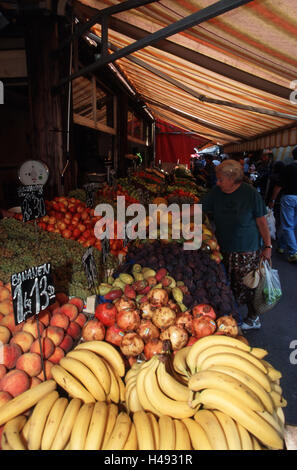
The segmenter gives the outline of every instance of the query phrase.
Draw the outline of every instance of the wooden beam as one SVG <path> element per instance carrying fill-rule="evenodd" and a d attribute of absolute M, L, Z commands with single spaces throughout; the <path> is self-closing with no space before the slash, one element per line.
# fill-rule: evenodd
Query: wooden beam
<path fill-rule="evenodd" d="M 183 31 L 196 25 L 214 18 L 234 9 L 251 2 L 253 0 L 220 0 L 215 3 L 177 21 L 153 33 L 149 34 L 143 38 L 107 56 L 103 56 L 92 64 L 85 67 L 81 70 L 61 80 L 57 87 L 60 87 L 77 77 L 92 72 L 105 65 L 130 54 L 153 44 L 160 40 Z"/>
<path fill-rule="evenodd" d="M 93 119 L 90 119 L 74 113 L 73 116 L 74 123 L 83 126 L 87 127 L 112 135 L 116 135 L 116 130 L 113 128 L 107 126 L 98 122 L 95 123 Z"/>

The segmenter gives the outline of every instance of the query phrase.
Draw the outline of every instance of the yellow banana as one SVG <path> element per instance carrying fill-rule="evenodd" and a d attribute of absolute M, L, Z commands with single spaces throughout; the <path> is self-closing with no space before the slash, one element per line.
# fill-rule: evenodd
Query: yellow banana
<path fill-rule="evenodd" d="M 134 423 L 132 421 L 129 434 L 125 444 L 123 448 L 123 450 L 138 450 L 138 444 L 136 430 Z"/>
<path fill-rule="evenodd" d="M 151 360 L 147 362 L 145 366 L 143 366 L 137 375 L 136 386 L 138 398 L 141 405 L 144 410 L 149 411 L 158 416 L 160 415 L 160 412 L 153 406 L 151 402 L 148 398 L 145 387 L 144 381 L 147 370 L 147 368 L 152 367 L 154 361 Z"/>
<path fill-rule="evenodd" d="M 176 439 L 175 442 L 175 450 L 190 450 L 192 449 L 190 437 L 186 426 L 181 420 L 175 419 L 174 418 L 175 434 Z"/>
<path fill-rule="evenodd" d="M 265 374 L 267 373 L 267 369 L 264 365 L 261 360 L 254 356 L 249 352 L 244 351 L 238 348 L 231 346 L 219 345 L 217 346 L 213 346 L 208 348 L 204 350 L 198 355 L 196 363 L 196 367 L 197 371 L 199 371 L 204 360 L 211 356 L 218 354 L 234 354 L 239 356 L 245 359 L 253 364 L 261 370 Z"/>
<path fill-rule="evenodd" d="M 20 415 L 14 418 L 13 418 L 6 423 L 3 429 L 3 433 L 8 444 L 11 448 L 13 450 L 26 450 L 26 447 L 22 441 L 20 433 L 27 420 L 25 416 L 24 415 Z"/>
<path fill-rule="evenodd" d="M 264 373 L 257 367 L 249 361 L 244 358 L 239 356 L 237 354 L 223 353 L 220 354 L 216 354 L 208 357 L 202 362 L 201 366 L 201 370 L 209 369 L 210 367 L 218 365 L 222 365 L 234 367 L 244 372 L 249 375 L 257 381 L 266 391 L 271 392 L 271 386 L 270 381 L 267 374 Z"/>
<path fill-rule="evenodd" d="M 107 417 L 108 411 L 108 407 L 107 403 L 103 402 L 96 402 L 94 406 L 93 412 L 92 414 L 88 432 L 86 438 L 84 449 L 87 450 L 100 450 L 103 440 L 104 433 L 106 428 Z"/>
<path fill-rule="evenodd" d="M 157 369 L 157 377 L 160 388 L 168 397 L 178 401 L 187 401 L 189 397 L 189 390 L 187 386 L 183 385 L 173 378 L 166 370 L 165 364 L 160 360 Z"/>
<path fill-rule="evenodd" d="M 30 421 L 32 414 L 32 412 L 28 417 L 25 424 L 24 425 L 20 432 L 20 435 L 22 440 L 25 445 L 26 449 L 28 449 L 29 430 L 30 426 Z"/>
<path fill-rule="evenodd" d="M 233 419 L 229 416 L 226 414 L 222 412 L 217 410 L 213 410 L 214 415 L 215 415 L 219 422 L 224 432 L 229 450 L 242 450 L 240 437 L 237 426 Z"/>
<path fill-rule="evenodd" d="M 154 438 L 150 420 L 145 411 L 138 411 L 133 414 L 133 422 L 135 426 L 137 436 L 138 446 L 138 450 L 155 450 L 154 443 Z"/>
<path fill-rule="evenodd" d="M 276 369 L 268 362 L 263 359 L 262 358 L 262 362 L 267 369 L 268 374 L 269 378 L 273 381 L 277 381 L 277 380 L 281 379 L 282 375 L 282 373 Z"/>
<path fill-rule="evenodd" d="M 105 401 L 106 395 L 103 388 L 101 384 L 91 370 L 80 361 L 69 357 L 63 357 L 58 364 L 62 367 L 68 372 L 82 383 L 82 384 L 94 398 L 98 401 Z"/>
<path fill-rule="evenodd" d="M 125 400 L 125 385 L 122 378 L 116 373 L 116 378 L 118 383 L 119 391 L 119 400 L 120 402 L 124 402 Z"/>
<path fill-rule="evenodd" d="M 200 353 L 204 350 L 213 346 L 222 345 L 228 346 L 232 346 L 244 351 L 251 352 L 251 347 L 236 338 L 223 335 L 209 335 L 201 338 L 192 345 L 189 350 L 188 354 L 186 358 L 186 362 L 192 374 L 196 372 L 196 367 L 197 359 Z"/>
<path fill-rule="evenodd" d="M 252 347 L 251 351 L 250 352 L 251 354 L 260 359 L 262 359 L 268 355 L 268 351 L 264 349 L 260 348 Z"/>
<path fill-rule="evenodd" d="M 2 431 L 1 442 L 1 450 L 6 450 L 11 451 L 13 450 L 11 446 L 9 444 L 6 438 L 5 432 L 4 434 Z"/>
<path fill-rule="evenodd" d="M 255 412 L 251 409 L 247 408 L 239 401 L 234 398 L 230 399 L 228 393 L 219 390 L 207 389 L 200 392 L 200 403 L 207 409 L 216 409 L 225 413 L 244 427 L 265 445 L 274 449 L 283 449 L 283 441 L 275 429 Z"/>
<path fill-rule="evenodd" d="M 127 372 L 124 379 L 126 384 L 127 384 L 128 380 L 133 377 L 135 378 L 140 369 L 141 365 L 141 363 L 139 362 L 135 362 L 132 366 Z"/>
<path fill-rule="evenodd" d="M 253 446 L 253 450 L 255 451 L 258 450 L 262 450 L 261 445 L 260 447 L 259 441 L 254 437 L 256 436 L 251 435 L 252 442 Z"/>
<path fill-rule="evenodd" d="M 70 437 L 77 415 L 82 404 L 82 401 L 78 398 L 72 398 L 69 403 L 65 411 L 54 439 L 50 450 L 61 450 L 65 449 Z"/>
<path fill-rule="evenodd" d="M 117 404 L 120 402 L 120 392 L 119 383 L 117 377 L 117 373 L 112 367 L 109 362 L 107 362 L 104 358 L 103 360 L 109 372 L 111 381 L 110 390 L 109 394 L 107 396 L 107 402 L 111 401 Z"/>
<path fill-rule="evenodd" d="M 146 412 L 147 415 L 150 421 L 151 427 L 153 432 L 154 442 L 154 448 L 155 450 L 159 450 L 160 448 L 160 431 L 158 422 L 154 414 L 150 412 Z"/>
<path fill-rule="evenodd" d="M 248 387 L 241 382 L 227 374 L 210 369 L 205 370 L 200 370 L 190 378 L 188 386 L 192 391 L 200 391 L 208 388 L 221 390 L 230 394 L 230 398 L 235 397 L 248 407 L 256 411 L 264 411 L 264 406 L 252 389 Z"/>
<path fill-rule="evenodd" d="M 283 407 L 277 407 L 276 412 L 276 414 L 278 418 L 281 425 L 284 426 L 285 424 L 285 417 L 284 412 L 282 408 Z"/>
<path fill-rule="evenodd" d="M 129 412 L 135 413 L 134 412 L 136 411 L 143 410 L 143 408 L 139 400 L 139 398 L 137 392 L 136 383 L 135 386 L 132 387 L 128 396 L 128 404 L 126 401 L 128 408 Z"/>
<path fill-rule="evenodd" d="M 174 354 L 173 361 L 173 366 L 176 372 L 180 374 L 185 377 L 188 377 L 189 373 L 189 370 L 186 362 L 186 358 L 191 348 L 191 346 L 185 346 L 185 347 L 179 350 Z"/>
<path fill-rule="evenodd" d="M 281 386 L 275 382 L 272 382 L 271 384 L 272 390 L 276 392 L 281 395 L 282 395 L 283 391 Z"/>
<path fill-rule="evenodd" d="M 191 443 L 191 445 L 194 450 L 213 450 L 212 446 L 206 433 L 200 424 L 197 422 L 192 418 L 186 418 L 181 420 L 185 425 L 187 428 L 190 437 Z"/>
<path fill-rule="evenodd" d="M 116 420 L 118 413 L 118 407 L 117 405 L 113 403 L 109 403 L 108 406 L 107 416 L 106 425 L 106 429 L 105 429 L 103 442 L 101 448 L 103 450 L 105 449 L 105 445 L 106 445 L 113 430 Z"/>
<path fill-rule="evenodd" d="M 56 384 L 55 380 L 48 380 L 39 384 L 31 389 L 26 390 L 26 391 L 12 399 L 3 406 L 0 407 L 0 426 L 6 423 L 6 422 L 23 413 L 29 409 L 33 406 L 46 395 L 52 391 L 56 389 Z"/>
<path fill-rule="evenodd" d="M 59 398 L 58 391 L 54 390 L 41 399 L 35 406 L 33 410 L 32 414 L 30 418 L 30 426 L 28 436 L 28 450 L 39 450 L 41 447 L 41 443 L 42 437 L 48 416 L 54 404 Z"/>
<path fill-rule="evenodd" d="M 51 368 L 51 372 L 54 379 L 71 397 L 79 398 L 85 403 L 91 403 L 95 402 L 94 396 L 90 394 L 88 390 L 74 377 L 61 366 L 57 364 Z"/>
<path fill-rule="evenodd" d="M 283 429 L 277 417 L 273 414 L 271 414 L 266 411 L 262 412 L 257 412 L 258 415 L 266 421 L 278 432 L 281 437 L 283 436 Z"/>
<path fill-rule="evenodd" d="M 86 342 L 80 343 L 74 349 L 86 349 L 90 350 L 94 352 L 105 359 L 122 378 L 125 374 L 125 365 L 124 361 L 122 357 L 115 347 L 109 343 L 104 341 L 90 341 Z"/>
<path fill-rule="evenodd" d="M 131 420 L 127 413 L 122 411 L 118 415 L 113 430 L 107 443 L 104 450 L 122 450 L 126 442 L 130 432 Z"/>
<path fill-rule="evenodd" d="M 287 401 L 281 395 L 281 394 L 274 390 L 273 389 L 270 393 L 271 396 L 274 403 L 275 407 L 286 407 L 287 405 Z"/>
<path fill-rule="evenodd" d="M 61 397 L 56 400 L 51 409 L 46 422 L 43 433 L 41 443 L 41 450 L 50 450 L 52 444 L 55 437 L 61 421 L 66 408 L 68 404 L 68 399 L 64 397 Z"/>
<path fill-rule="evenodd" d="M 195 421 L 201 425 L 207 435 L 210 442 L 211 446 L 214 450 L 228 450 L 227 440 L 226 439 L 225 434 L 218 420 L 212 411 L 206 409 L 198 410 L 194 416 Z"/>
<path fill-rule="evenodd" d="M 88 431 L 93 411 L 94 407 L 94 403 L 84 403 L 79 410 L 71 433 L 70 440 L 70 450 L 83 450 L 85 445 L 86 438 Z"/>
<path fill-rule="evenodd" d="M 177 401 L 173 400 L 165 395 L 160 388 L 158 383 L 156 374 L 155 372 L 158 365 L 158 361 L 157 357 L 155 363 L 150 367 L 145 370 L 144 381 L 144 387 L 147 393 L 147 395 L 154 408 L 158 410 L 160 415 L 167 415 L 174 418 L 185 418 L 193 416 L 196 411 L 190 407 L 187 402 L 183 401 Z"/>
<path fill-rule="evenodd" d="M 91 351 L 81 349 L 83 350 L 73 350 L 68 352 L 66 356 L 72 358 L 76 359 L 80 361 L 91 370 L 103 388 L 105 393 L 108 394 L 110 390 L 111 379 L 110 376 L 109 371 L 104 362 L 97 354 Z"/>
<path fill-rule="evenodd" d="M 249 432 L 242 426 L 237 422 L 236 424 L 238 431 L 240 437 L 242 450 L 253 450 L 253 444 L 251 436 Z"/>
<path fill-rule="evenodd" d="M 274 406 L 270 393 L 265 390 L 257 381 L 243 371 L 232 367 L 221 365 L 216 365 L 209 368 L 208 370 L 215 370 L 227 374 L 241 382 L 248 387 L 253 390 L 253 391 L 258 397 L 261 401 L 268 412 L 272 413 Z"/>
<path fill-rule="evenodd" d="M 158 424 L 159 424 L 160 436 L 160 445 L 159 450 L 175 450 L 176 438 L 175 431 L 175 427 L 173 419 L 169 416 L 163 415 L 161 416 L 160 416 Z"/>

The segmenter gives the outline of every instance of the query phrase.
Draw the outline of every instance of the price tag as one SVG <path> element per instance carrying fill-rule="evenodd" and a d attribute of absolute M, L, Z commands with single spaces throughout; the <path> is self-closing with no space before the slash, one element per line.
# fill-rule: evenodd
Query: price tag
<path fill-rule="evenodd" d="M 88 283 L 88 288 L 93 288 L 97 285 L 98 281 L 98 274 L 92 246 L 90 246 L 86 251 L 83 256 L 82 259 L 83 266 L 85 271 Z"/>
<path fill-rule="evenodd" d="M 45 204 L 43 194 L 43 185 L 27 185 L 29 186 L 18 187 L 18 196 L 21 200 L 21 209 L 23 218 L 23 222 L 25 222 L 39 218 L 45 216 L 46 214 Z"/>
<path fill-rule="evenodd" d="M 51 272 L 51 263 L 46 263 L 41 265 L 24 270 L 24 271 L 11 275 L 11 282 L 13 306 L 15 321 L 16 325 L 22 322 L 31 316 L 39 314 L 39 312 L 46 309 L 55 299 L 55 289 L 53 283 Z"/>

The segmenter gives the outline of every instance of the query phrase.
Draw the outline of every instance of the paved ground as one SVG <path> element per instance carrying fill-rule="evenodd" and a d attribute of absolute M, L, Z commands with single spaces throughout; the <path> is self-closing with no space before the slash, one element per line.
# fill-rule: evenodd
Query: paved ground
<path fill-rule="evenodd" d="M 284 411 L 287 425 L 297 426 L 297 264 L 289 264 L 284 257 L 273 250 L 272 261 L 273 267 L 279 271 L 283 295 L 279 304 L 270 311 L 261 316 L 261 320 L 262 326 L 260 330 L 249 330 L 244 333 L 252 346 L 265 348 L 269 351 L 269 355 L 265 358 L 276 368 L 281 371 L 283 376 L 280 383 L 283 390 L 283 395 L 288 403 Z"/>

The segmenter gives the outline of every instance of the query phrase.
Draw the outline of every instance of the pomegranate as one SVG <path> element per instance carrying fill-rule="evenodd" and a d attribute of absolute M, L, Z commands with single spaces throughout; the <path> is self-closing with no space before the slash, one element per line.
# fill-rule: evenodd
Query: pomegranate
<path fill-rule="evenodd" d="M 131 356 L 138 356 L 144 349 L 144 343 L 142 339 L 137 333 L 132 332 L 130 333 L 126 333 L 122 339 L 120 346 L 121 351 L 124 355 L 128 357 Z"/>
<path fill-rule="evenodd" d="M 174 311 L 168 307 L 162 307 L 156 308 L 156 309 L 153 314 L 152 319 L 153 323 L 159 328 L 162 329 L 166 328 L 174 324 L 176 319 L 176 315 Z"/>
<path fill-rule="evenodd" d="M 176 302 L 171 299 L 169 299 L 167 306 L 171 308 L 174 312 L 175 310 L 175 312 L 177 316 L 180 312 L 181 314 L 181 310 L 179 306 Z"/>
<path fill-rule="evenodd" d="M 218 331 L 219 331 L 226 335 L 231 336 L 237 336 L 239 333 L 238 326 L 236 320 L 231 316 L 233 315 L 225 315 L 217 319 L 216 324 L 217 322 Z"/>
<path fill-rule="evenodd" d="M 160 334 L 160 330 L 148 319 L 142 319 L 139 327 L 137 330 L 137 332 L 141 337 L 144 341 L 146 343 L 151 340 L 155 338 L 159 338 Z"/>
<path fill-rule="evenodd" d="M 205 315 L 210 317 L 214 320 L 216 320 L 216 314 L 214 310 L 211 305 L 207 304 L 200 304 L 193 307 L 192 312 L 193 316 L 196 317 L 200 315 Z"/>
<path fill-rule="evenodd" d="M 184 328 L 188 333 L 192 334 L 193 329 L 192 327 L 193 317 L 187 310 L 186 312 L 180 313 L 177 315 L 175 324 L 179 327 L 182 328 Z"/>
<path fill-rule="evenodd" d="M 169 299 L 168 294 L 166 290 L 161 288 L 154 288 L 156 289 L 151 289 L 149 293 L 148 294 L 148 301 L 155 307 L 159 307 L 167 305 Z"/>
<path fill-rule="evenodd" d="M 140 318 L 139 311 L 135 309 L 134 310 L 130 309 L 128 310 L 122 310 L 118 312 L 117 317 L 117 323 L 120 328 L 125 331 L 135 330 L 139 327 L 140 323 Z"/>
<path fill-rule="evenodd" d="M 83 327 L 81 336 L 84 341 L 89 341 L 96 340 L 100 341 L 104 340 L 105 334 L 105 328 L 102 322 L 100 321 L 96 318 L 93 319 L 88 321 Z"/>
<path fill-rule="evenodd" d="M 195 336 L 190 336 L 190 337 L 186 345 L 186 346 L 190 346 L 196 342 L 197 340 L 198 342 L 198 338 L 194 337 Z"/>
<path fill-rule="evenodd" d="M 199 338 L 210 335 L 214 333 L 216 329 L 216 324 L 214 320 L 208 316 L 204 315 L 201 315 L 194 318 L 192 323 L 193 327 L 193 335 Z"/>
<path fill-rule="evenodd" d="M 139 305 L 139 306 L 142 317 L 143 318 L 147 319 L 151 319 L 155 310 L 155 308 L 147 301 L 143 302 Z"/>
<path fill-rule="evenodd" d="M 98 304 L 95 310 L 95 317 L 103 323 L 103 325 L 107 326 L 108 327 L 114 325 L 116 320 L 117 311 L 116 307 L 111 303 L 108 302 L 104 303 Z"/>
<path fill-rule="evenodd" d="M 122 310 L 134 309 L 136 308 L 136 304 L 133 300 L 128 298 L 124 296 L 122 296 L 122 297 L 117 300 L 116 300 L 115 304 L 114 304 L 118 312 Z"/>
<path fill-rule="evenodd" d="M 164 345 L 163 341 L 157 338 L 154 338 L 147 342 L 144 347 L 144 353 L 146 360 L 149 360 L 153 355 L 160 354 L 164 354 L 165 352 Z"/>
<path fill-rule="evenodd" d="M 105 336 L 105 341 L 106 341 L 117 346 L 120 346 L 123 338 L 125 334 L 126 333 L 115 324 L 107 328 Z"/>
<path fill-rule="evenodd" d="M 185 329 L 179 327 L 175 325 L 172 325 L 166 329 L 161 333 L 160 338 L 162 341 L 165 340 L 169 340 L 171 344 L 172 349 L 174 350 L 178 350 L 182 348 L 187 344 L 188 338 L 188 334 Z"/>

